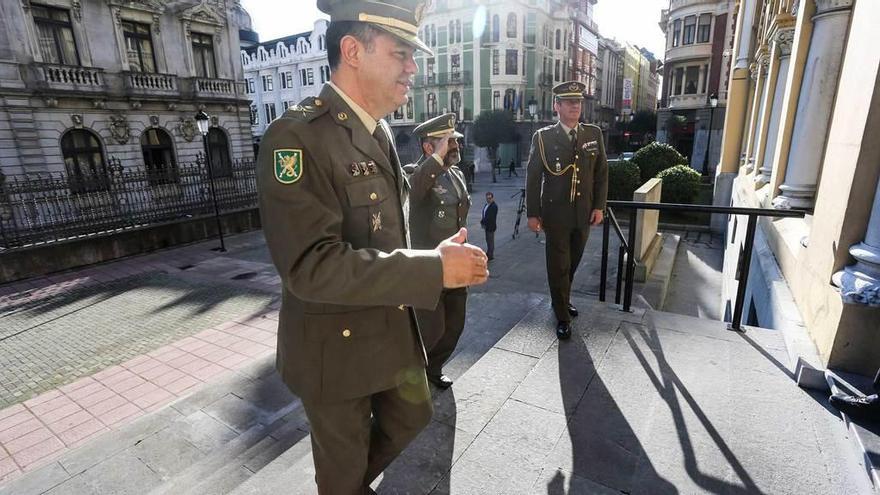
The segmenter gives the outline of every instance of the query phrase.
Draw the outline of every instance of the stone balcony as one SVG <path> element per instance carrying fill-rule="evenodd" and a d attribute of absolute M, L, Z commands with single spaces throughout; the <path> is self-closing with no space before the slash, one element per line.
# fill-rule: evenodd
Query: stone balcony
<path fill-rule="evenodd" d="M 104 73 L 104 69 L 90 67 L 72 66 L 57 64 L 39 63 L 34 65 L 36 69 L 35 80 L 38 88 L 55 91 L 83 93 L 103 93 L 107 91 Z"/>
<path fill-rule="evenodd" d="M 179 95 L 178 79 L 176 75 L 170 74 L 135 72 L 122 72 L 124 86 L 126 93 L 131 96 L 148 97 L 156 97 L 175 96 Z"/>
<path fill-rule="evenodd" d="M 702 108 L 707 106 L 707 94 L 689 94 L 687 95 L 673 95 L 668 98 L 668 108 L 673 109 L 695 109 Z"/>
<path fill-rule="evenodd" d="M 212 99 L 235 100 L 244 94 L 244 83 L 228 79 L 191 77 L 192 93 L 194 97 L 202 99 Z"/>

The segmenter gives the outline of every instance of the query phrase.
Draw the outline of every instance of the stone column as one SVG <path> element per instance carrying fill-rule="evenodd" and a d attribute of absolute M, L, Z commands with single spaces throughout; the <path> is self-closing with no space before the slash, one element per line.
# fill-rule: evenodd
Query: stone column
<path fill-rule="evenodd" d="M 833 275 L 832 280 L 835 286 L 839 287 L 844 303 L 865 305 L 873 307 L 880 307 L 880 181 L 878 181 L 866 234 L 864 241 L 851 247 L 848 252 L 856 259 L 856 263 Z"/>
<path fill-rule="evenodd" d="M 813 0 L 816 5 L 816 13 L 813 17 L 813 31 L 798 103 L 784 183 L 780 186 L 781 194 L 773 200 L 773 206 L 782 209 L 794 208 L 809 209 L 813 207 L 821 163 L 826 142 L 829 121 L 840 72 L 841 62 L 853 0 Z"/>
<path fill-rule="evenodd" d="M 745 172 L 750 174 L 754 169 L 754 152 L 759 125 L 759 117 L 763 108 L 763 90 L 766 77 L 762 60 L 758 60 L 753 65 L 752 77 L 755 82 L 755 86 L 750 115 L 748 131 L 744 158 L 746 167 Z"/>
<path fill-rule="evenodd" d="M 779 68 L 772 102 L 770 119 L 768 127 L 767 138 L 763 156 L 759 163 L 760 174 L 756 175 L 755 182 L 760 187 L 770 182 L 773 168 L 773 159 L 778 138 L 785 88 L 789 70 L 794 32 L 794 28 L 786 28 L 777 32 L 774 40 L 779 57 Z"/>

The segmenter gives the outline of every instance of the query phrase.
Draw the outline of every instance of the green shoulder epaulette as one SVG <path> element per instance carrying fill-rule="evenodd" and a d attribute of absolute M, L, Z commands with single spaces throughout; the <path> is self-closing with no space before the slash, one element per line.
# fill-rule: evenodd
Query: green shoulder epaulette
<path fill-rule="evenodd" d="M 317 97 L 307 97 L 298 104 L 289 107 L 286 113 L 287 117 L 305 122 L 309 122 L 326 112 L 327 104 Z"/>

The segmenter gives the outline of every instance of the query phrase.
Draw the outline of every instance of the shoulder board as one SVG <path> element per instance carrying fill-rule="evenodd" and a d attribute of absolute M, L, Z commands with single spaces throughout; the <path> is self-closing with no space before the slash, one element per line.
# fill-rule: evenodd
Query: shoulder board
<path fill-rule="evenodd" d="M 327 111 L 327 105 L 319 101 L 317 97 L 307 97 L 298 104 L 291 106 L 285 114 L 285 116 L 304 122 L 310 122 Z"/>
<path fill-rule="evenodd" d="M 550 129 L 554 127 L 555 125 L 556 124 L 553 124 L 540 128 L 539 131 L 545 131 Z"/>
<path fill-rule="evenodd" d="M 597 130 L 600 130 L 601 132 L 601 128 L 598 126 L 594 124 L 583 123 L 579 123 L 579 126 L 583 128 L 589 128 L 591 127 Z"/>

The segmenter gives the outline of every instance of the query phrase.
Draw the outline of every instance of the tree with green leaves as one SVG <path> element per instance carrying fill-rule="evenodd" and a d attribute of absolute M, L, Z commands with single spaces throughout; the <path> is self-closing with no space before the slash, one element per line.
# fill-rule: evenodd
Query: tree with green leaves
<path fill-rule="evenodd" d="M 495 166 L 498 148 L 500 144 L 514 141 L 515 129 L 513 116 L 510 112 L 502 110 L 488 110 L 480 113 L 474 121 L 473 128 L 473 139 L 476 146 L 488 148 L 489 153 L 489 157 L 492 163 L 492 176 L 493 182 L 496 182 L 496 173 Z"/>

